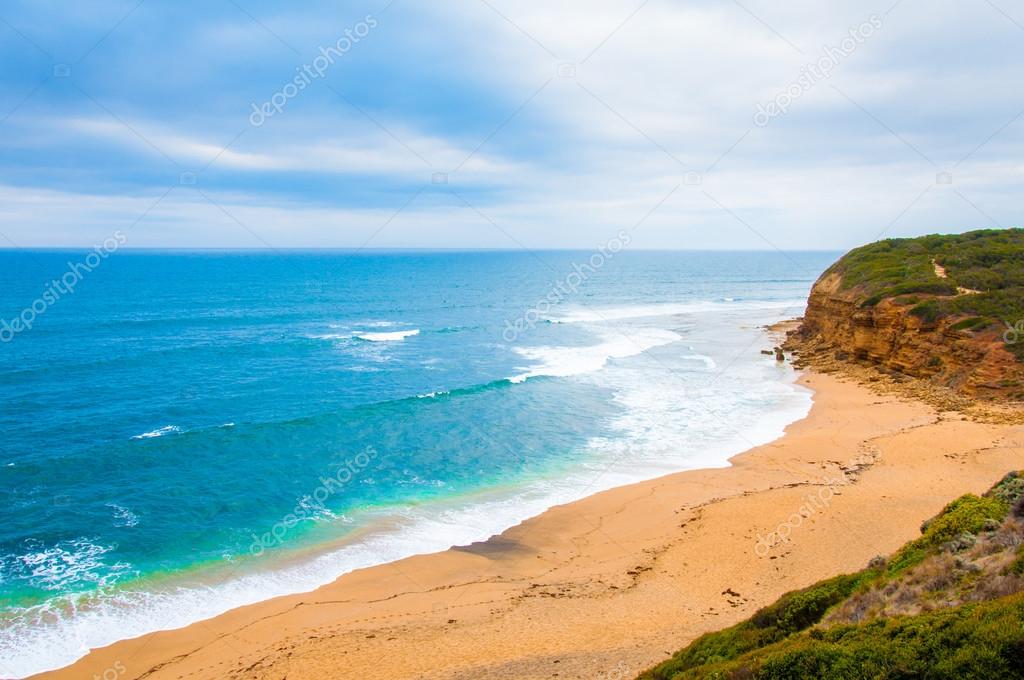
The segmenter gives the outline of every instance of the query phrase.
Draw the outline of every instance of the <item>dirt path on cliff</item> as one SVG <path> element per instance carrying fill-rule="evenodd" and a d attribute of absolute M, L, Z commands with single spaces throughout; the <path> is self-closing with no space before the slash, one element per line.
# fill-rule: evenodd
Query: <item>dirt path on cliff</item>
<path fill-rule="evenodd" d="M 948 275 L 945 268 L 938 264 L 933 258 L 932 262 L 935 274 L 938 278 L 947 279 Z M 958 295 L 980 294 L 982 291 L 966 288 L 965 287 L 957 286 Z"/>

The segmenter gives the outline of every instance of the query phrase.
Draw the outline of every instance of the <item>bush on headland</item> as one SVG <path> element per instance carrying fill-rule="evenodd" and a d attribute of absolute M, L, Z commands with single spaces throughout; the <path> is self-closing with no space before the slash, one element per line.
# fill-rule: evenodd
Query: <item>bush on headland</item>
<path fill-rule="evenodd" d="M 675 680 L 713 678 L 723 680 L 794 680 L 806 678 L 855 679 L 923 678 L 952 679 L 1024 678 L 1024 477 L 1012 472 L 981 497 L 969 493 L 947 505 L 936 517 L 924 523 L 921 537 L 905 545 L 889 559 L 874 558 L 866 569 L 853 574 L 838 576 L 787 594 L 746 621 L 726 629 L 704 635 L 666 661 L 640 675 L 640 680 Z"/>
<path fill-rule="evenodd" d="M 1024 229 L 985 229 L 954 235 L 932 235 L 915 238 L 887 239 L 853 249 L 825 272 L 842 275 L 842 289 L 857 291 L 861 307 L 873 307 L 883 300 L 892 299 L 912 305 L 911 313 L 929 324 L 945 317 L 966 316 L 954 326 L 957 330 L 980 331 L 991 327 L 1019 329 L 1018 335 L 1024 335 Z M 1006 345 L 1019 359 L 1024 360 L 1024 337 Z"/>

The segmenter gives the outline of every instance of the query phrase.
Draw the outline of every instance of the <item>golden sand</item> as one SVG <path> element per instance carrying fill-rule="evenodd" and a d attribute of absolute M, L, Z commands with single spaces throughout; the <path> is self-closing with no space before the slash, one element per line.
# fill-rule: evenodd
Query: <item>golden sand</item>
<path fill-rule="evenodd" d="M 920 523 L 961 493 L 984 491 L 1007 471 L 1024 467 L 1024 429 L 1020 425 L 978 422 L 896 394 L 882 394 L 834 374 L 808 372 L 800 381 L 816 392 L 810 416 L 791 425 L 783 438 L 732 458 L 732 467 L 686 472 L 607 491 L 548 511 L 483 543 L 353 572 L 314 592 L 268 600 L 178 630 L 156 633 L 96 650 L 70 667 L 40 678 L 144 677 L 156 680 L 186 678 L 448 678 L 629 678 L 705 632 L 734 624 L 784 593 L 829 576 L 862 568 L 873 556 L 888 553 L 918 534 Z"/>

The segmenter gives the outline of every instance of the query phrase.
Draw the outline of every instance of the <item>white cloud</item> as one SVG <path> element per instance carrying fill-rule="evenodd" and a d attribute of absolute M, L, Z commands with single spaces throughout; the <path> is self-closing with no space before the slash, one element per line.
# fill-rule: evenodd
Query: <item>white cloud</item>
<path fill-rule="evenodd" d="M 944 0 L 929 6 L 906 0 L 887 15 L 891 1 L 872 7 L 846 0 L 825 5 L 804 0 L 784 5 L 758 0 L 731 3 L 606 0 L 561 2 L 490 0 L 456 4 L 394 5 L 374 38 L 375 64 L 437 56 L 453 88 L 487 89 L 508 117 L 495 115 L 492 137 L 441 124 L 413 106 L 393 105 L 383 88 L 376 114 L 391 134 L 360 118 L 328 118 L 312 97 L 220 153 L 224 142 L 190 122 L 129 121 L 140 134 L 184 166 L 199 169 L 216 156 L 216 169 L 242 176 L 233 186 L 265 173 L 319 173 L 358 177 L 387 191 L 398 184 L 429 185 L 430 172 L 455 170 L 450 185 L 522 242 L 534 247 L 588 246 L 639 220 L 692 170 L 702 176 L 700 186 L 684 186 L 649 218 L 634 240 L 637 247 L 766 247 L 764 240 L 735 218 L 739 216 L 778 248 L 847 248 L 890 228 L 893 235 L 1015 224 L 1024 118 L 1004 127 L 1024 106 L 1015 83 L 1018 28 L 989 8 Z M 408 197 L 396 192 L 387 211 L 348 204 L 324 205 L 296 192 L 267 196 L 215 194 L 275 245 L 358 245 L 359 235 L 385 218 Z M 389 226 L 378 243 L 383 246 L 515 245 L 454 198 L 434 187 Z M 766 128 L 752 125 L 756 107 L 795 82 L 804 66 L 873 15 L 881 16 L 883 27 L 841 61 L 829 79 L 817 82 Z M 147 235 L 149 245 L 189 245 L 179 234 L 195 236 L 197 245 L 229 245 L 236 236 L 230 224 L 204 230 L 191 224 L 211 224 L 207 204 L 177 195 L 158 214 L 178 231 Z M 64 118 L 61 128 L 75 138 L 98 140 L 159 158 L 151 146 L 112 118 Z M 82 199 L 81 222 L 95 211 L 135 212 L 138 199 Z M 74 210 L 30 211 L 20 215 L 31 226 L 51 217 L 73 234 Z M 955 170 L 954 187 L 935 185 L 935 173 L 950 167 L 983 142 L 985 146 Z M 217 39 L 249 41 L 252 32 L 229 30 Z M 39 230 L 4 218 L 3 228 L 39 234 Z M 558 77 L 561 63 L 576 63 L 575 77 Z"/>
<path fill-rule="evenodd" d="M 361 125 L 332 123 L 317 129 L 316 136 L 291 136 L 300 128 L 292 126 L 268 142 L 261 130 L 248 130 L 226 149 L 231 139 L 218 142 L 193 136 L 150 122 L 122 122 L 109 118 L 69 118 L 56 121 L 55 125 L 82 139 L 97 139 L 127 147 L 158 157 L 164 155 L 188 168 L 199 170 L 214 162 L 217 167 L 246 171 L 311 172 L 363 175 L 380 175 L 427 179 L 433 170 L 446 171 L 462 166 L 466 175 L 482 180 L 530 171 L 527 166 L 467 148 L 461 148 L 444 139 L 418 133 L 396 123 L 391 133 Z M 334 133 L 335 129 L 351 130 L 348 134 Z"/>

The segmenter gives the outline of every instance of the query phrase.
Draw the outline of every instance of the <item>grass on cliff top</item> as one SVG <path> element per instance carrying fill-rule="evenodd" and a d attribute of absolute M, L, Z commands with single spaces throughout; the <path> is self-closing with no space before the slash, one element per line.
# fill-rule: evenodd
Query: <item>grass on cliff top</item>
<path fill-rule="evenodd" d="M 912 580 L 913 568 L 929 557 L 937 561 L 942 554 L 952 554 L 973 542 L 965 538 L 992 528 L 992 524 L 1016 521 L 1008 512 L 1024 513 L 1024 477 L 1012 472 L 982 497 L 968 494 L 947 505 L 940 514 L 922 526 L 922 537 L 905 545 L 887 563 L 879 557 L 862 571 L 825 580 L 803 590 L 788 593 L 746 621 L 726 629 L 704 635 L 666 661 L 640 675 L 640 680 L 680 680 L 712 678 L 723 680 L 773 680 L 809 678 L 1024 678 L 1024 591 L 988 600 L 963 604 L 916 615 L 867 618 L 857 623 L 843 622 L 826 627 L 816 627 L 827 614 L 871 590 L 896 594 L 915 591 L 905 585 Z M 1024 573 L 1024 559 L 1017 548 L 1012 548 L 1016 558 L 1009 571 Z M 992 574 L 988 578 L 999 579 L 1006 575 Z"/>
<path fill-rule="evenodd" d="M 997 325 L 1002 331 L 1024 322 L 1024 229 L 989 230 L 953 235 L 931 235 L 908 239 L 886 239 L 854 249 L 830 267 L 826 273 L 841 273 L 843 290 L 856 290 L 861 306 L 873 306 L 883 299 L 907 296 L 906 301 L 915 304 L 912 313 L 931 322 L 950 315 L 965 316 L 959 330 L 980 330 Z M 1024 337 L 1007 346 L 1024 361 Z M 945 268 L 947 279 L 936 277 L 933 261 Z M 982 291 L 978 294 L 957 295 L 957 287 Z M 933 297 L 922 300 L 915 293 Z"/>
<path fill-rule="evenodd" d="M 929 235 L 915 238 L 887 239 L 853 249 L 829 268 L 828 272 L 840 272 L 843 277 L 843 288 L 861 288 L 867 298 L 878 295 L 891 297 L 905 293 L 940 291 L 953 295 L 957 286 L 985 291 L 1024 287 L 1024 229 L 989 230 L 971 231 L 957 235 Z M 945 267 L 948 279 L 940 279 L 935 274 L 932 260 Z"/>
<path fill-rule="evenodd" d="M 937 680 L 980 680 L 1024 678 L 1024 592 L 991 601 L 967 604 L 915 616 L 880 619 L 864 625 L 843 625 L 794 636 L 736 659 L 683 669 L 670 674 L 653 672 L 640 677 L 679 680 L 801 680 L 814 677 L 839 680 L 931 678 Z"/>

